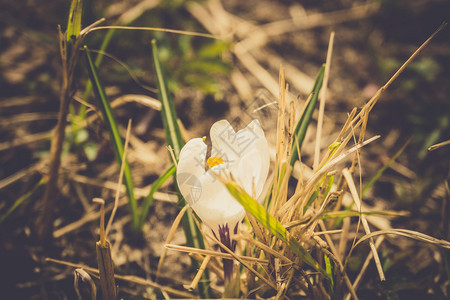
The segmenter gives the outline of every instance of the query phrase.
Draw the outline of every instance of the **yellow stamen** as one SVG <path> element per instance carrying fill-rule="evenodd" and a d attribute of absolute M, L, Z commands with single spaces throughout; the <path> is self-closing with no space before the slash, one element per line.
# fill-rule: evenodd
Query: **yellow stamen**
<path fill-rule="evenodd" d="M 219 157 L 215 156 L 216 157 L 212 157 L 208 158 L 207 163 L 210 167 L 211 168 L 217 165 L 223 164 L 223 160 Z"/>

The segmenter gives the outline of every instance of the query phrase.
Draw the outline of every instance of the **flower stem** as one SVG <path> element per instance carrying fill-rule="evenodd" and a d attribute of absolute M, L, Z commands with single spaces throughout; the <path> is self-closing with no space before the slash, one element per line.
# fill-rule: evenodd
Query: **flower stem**
<path fill-rule="evenodd" d="M 231 240 L 230 231 L 227 223 L 223 226 L 219 225 L 219 236 L 220 242 L 226 246 L 226 247 L 232 251 L 234 251 L 236 247 L 236 242 Z M 229 282 L 232 278 L 233 274 L 233 260 L 224 258 L 223 260 L 222 258 L 225 281 L 225 282 Z M 238 224 L 237 223 L 233 231 L 235 235 L 236 234 L 238 228 Z M 221 252 L 226 253 L 226 251 L 225 250 L 221 248 Z"/>
<path fill-rule="evenodd" d="M 225 282 L 227 282 L 231 281 L 233 273 L 233 260 L 229 259 L 222 258 L 224 259 L 222 259 Z M 224 252 L 223 250 L 222 252 Z"/>

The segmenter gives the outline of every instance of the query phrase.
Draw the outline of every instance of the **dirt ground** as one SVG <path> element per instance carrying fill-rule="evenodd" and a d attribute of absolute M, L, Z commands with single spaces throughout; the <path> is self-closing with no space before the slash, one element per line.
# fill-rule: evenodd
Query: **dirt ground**
<path fill-rule="evenodd" d="M 285 68 L 290 98 L 297 101 L 298 111 L 304 103 L 320 67 L 325 61 L 331 32 L 335 34 L 321 144 L 323 150 L 333 141 L 353 107 L 361 108 L 427 38 L 445 21 L 449 21 L 450 2 L 445 0 L 385 1 L 234 1 L 140 1 L 89 1 L 85 2 L 83 26 L 105 17 L 104 26 L 133 20 L 125 25 L 167 28 L 208 33 L 222 37 L 213 52 L 211 39 L 158 32 L 117 30 L 106 51 L 109 55 L 99 69 L 107 94 L 111 101 L 123 95 L 140 94 L 156 98 L 150 40 L 156 37 L 160 43 L 162 59 L 168 75 L 176 109 L 188 138 L 206 136 L 213 122 L 226 118 L 239 129 L 253 118 L 260 119 L 270 144 L 275 144 L 277 111 L 273 103 L 278 98 L 278 73 L 281 65 Z M 57 24 L 65 28 L 69 5 L 68 1 L 27 2 L 0 0 L 0 263 L 0 299 L 75 299 L 73 267 L 44 260 L 48 258 L 97 268 L 95 243 L 98 239 L 98 205 L 91 202 L 94 197 L 101 197 L 109 204 L 113 202 L 119 172 L 111 145 L 103 124 L 97 119 L 88 124 L 87 129 L 78 135 L 67 134 L 58 181 L 58 192 L 53 214 L 53 238 L 43 241 L 36 237 L 36 218 L 42 211 L 43 186 L 35 186 L 47 174 L 51 133 L 56 124 L 59 101 L 61 70 L 57 37 Z M 447 25 L 429 44 L 388 89 L 371 112 L 367 136 L 381 135 L 380 139 L 362 151 L 360 170 L 362 181 L 367 183 L 410 138 L 410 144 L 367 194 L 364 200 L 370 207 L 407 212 L 406 216 L 388 219 L 391 227 L 412 229 L 448 242 L 450 226 L 448 216 L 450 151 L 448 146 L 429 152 L 427 147 L 450 139 L 450 29 Z M 380 252 L 387 278 L 386 283 L 379 283 L 375 267 L 370 267 L 358 291 L 359 299 L 445 299 L 449 294 L 449 251 L 405 238 L 388 236 Z M 129 231 L 130 217 L 124 195 L 109 237 L 117 274 L 133 275 L 152 280 L 170 228 L 179 210 L 174 189 L 170 181 L 162 187 L 151 208 L 141 236 L 137 237 Z M 170 165 L 160 113 L 132 100 L 119 106 L 114 111 L 124 133 L 129 118 L 133 119 L 131 150 L 129 157 L 135 185 L 144 192 Z M 194 276 L 188 255 L 169 251 L 159 283 L 183 292 Z M 87 75 L 84 59 L 80 59 L 75 75 L 76 98 L 95 104 L 91 94 L 84 98 Z M 151 288 L 120 280 L 121 298 L 140 299 L 153 292 Z M 303 146 L 302 162 L 312 167 L 316 135 L 317 112 Z M 354 278 L 368 250 L 355 253 L 349 267 L 349 277 Z M 87 36 L 86 43 L 92 49 L 98 49 L 107 31 L 96 31 Z M 185 244 L 185 238 L 180 227 L 171 244 Z M 138 15 L 135 19 L 124 13 L 137 7 Z M 80 101 L 73 101 L 73 112 L 81 107 Z M 86 116 L 95 116 L 95 112 L 89 109 Z"/>

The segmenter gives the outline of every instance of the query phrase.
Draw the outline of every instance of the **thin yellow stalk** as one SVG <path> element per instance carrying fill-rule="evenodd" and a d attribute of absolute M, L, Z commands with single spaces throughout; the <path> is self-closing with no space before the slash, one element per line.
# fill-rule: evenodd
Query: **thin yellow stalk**
<path fill-rule="evenodd" d="M 105 228 L 104 223 L 104 207 L 105 201 L 100 198 L 94 198 L 93 201 L 97 203 L 101 204 L 100 213 L 100 240 L 96 243 L 96 247 L 97 261 L 99 269 L 100 281 L 103 299 L 115 299 L 117 295 L 117 290 L 114 278 L 114 270 L 113 263 L 111 255 L 111 249 L 109 241 L 106 238 Z"/>
<path fill-rule="evenodd" d="M 169 244 L 172 240 L 179 225 L 185 213 L 189 206 L 185 205 L 180 211 L 177 216 L 173 222 L 170 230 L 165 242 L 165 244 Z M 160 271 L 164 261 L 167 254 L 167 247 L 165 247 L 160 257 L 158 264 L 156 275 L 156 281 L 157 281 L 160 274 Z"/>
<path fill-rule="evenodd" d="M 281 160 L 282 162 L 285 146 L 285 114 L 286 110 L 285 99 L 285 88 L 286 90 L 285 75 L 284 69 L 281 65 L 280 69 L 279 80 L 279 104 L 277 134 L 277 155 L 278 157 L 277 166 L 281 165 Z"/>
<path fill-rule="evenodd" d="M 290 102 L 289 121 L 288 140 L 288 144 L 286 156 L 286 160 L 289 161 L 290 161 L 291 151 L 294 137 L 293 137 L 295 125 L 295 105 L 294 101 L 292 101 Z"/>
<path fill-rule="evenodd" d="M 318 232 L 314 232 L 313 235 L 313 236 L 317 236 L 327 234 L 332 234 L 341 233 L 344 231 L 341 229 L 338 229 L 334 230 L 327 230 Z"/>
<path fill-rule="evenodd" d="M 366 258 L 360 271 L 353 283 L 353 287 L 355 291 L 357 289 L 362 278 L 366 271 L 369 264 L 373 257 L 373 252 L 370 252 Z M 385 238 L 384 237 L 384 236 L 380 236 L 375 242 L 375 246 L 377 250 Z M 351 297 L 350 293 L 345 299 L 346 300 L 350 300 L 350 295 Z"/>
<path fill-rule="evenodd" d="M 246 256 L 241 256 L 233 254 L 229 254 L 212 250 L 200 249 L 192 247 L 176 245 L 172 244 L 165 244 L 165 248 L 176 251 L 189 253 L 193 253 L 201 255 L 216 257 L 218 258 L 233 259 L 245 261 L 250 263 L 267 264 L 269 263 L 268 260 L 260 259 L 252 257 Z M 211 235 L 207 234 L 205 234 L 209 237 L 213 237 Z"/>
<path fill-rule="evenodd" d="M 400 74 L 409 64 L 431 41 L 439 32 L 447 26 L 447 22 L 443 22 L 435 31 L 408 59 L 398 70 L 391 78 L 382 88 L 387 89 L 390 85 Z"/>
<path fill-rule="evenodd" d="M 210 261 L 208 265 L 208 269 L 214 273 L 222 280 L 224 280 L 224 274 L 223 269 L 218 266 L 218 261 L 215 256 L 211 256 L 211 258 L 215 258 L 217 260 L 213 261 L 210 260 Z M 189 256 L 194 259 L 199 263 L 202 263 L 204 259 L 205 258 L 201 255 L 196 253 L 189 253 Z"/>
<path fill-rule="evenodd" d="M 222 243 L 216 238 L 210 234 L 203 231 L 201 231 L 204 236 L 206 236 L 215 242 L 224 250 L 240 263 L 251 272 L 260 279 L 266 284 L 276 290 L 276 288 L 275 284 L 267 279 L 263 276 L 257 272 L 249 265 L 239 256 L 237 255 L 226 246 Z"/>
<path fill-rule="evenodd" d="M 342 172 L 342 173 L 345 178 L 349 188 L 355 204 L 360 212 L 361 210 L 361 204 L 357 190 L 353 180 L 349 171 L 346 167 Z M 376 248 L 374 242 L 372 238 L 369 239 L 370 246 L 379 275 L 381 282 L 386 280 Z M 365 215 L 361 214 L 360 218 L 364 229 L 366 234 L 370 234 L 370 229 Z"/>
<path fill-rule="evenodd" d="M 329 248 L 336 258 L 337 261 L 339 261 L 339 264 L 342 265 L 342 261 L 337 257 L 338 252 L 334 243 L 330 236 L 328 234 L 324 234 L 324 236 Z M 323 220 L 319 220 L 319 225 L 322 231 L 327 231 L 327 229 Z"/>
<path fill-rule="evenodd" d="M 105 236 L 107 237 L 107 236 L 112 225 L 113 220 L 115 216 L 117 209 L 119 205 L 119 197 L 121 189 L 120 188 L 122 185 L 124 169 L 125 169 L 125 161 L 127 154 L 128 147 L 131 127 L 131 120 L 130 118 L 128 124 L 127 129 L 126 136 L 124 148 L 121 165 L 120 173 L 117 185 L 113 209 L 106 228 Z"/>
<path fill-rule="evenodd" d="M 190 285 L 184 287 L 188 290 L 191 291 L 195 290 L 208 264 L 211 258 L 211 256 L 207 255 L 203 260 L 199 269 L 196 275 Z"/>
<path fill-rule="evenodd" d="M 365 235 L 359 239 L 357 243 L 355 243 L 354 247 L 369 239 L 379 235 L 385 235 L 389 234 L 398 235 L 424 242 L 441 247 L 448 249 L 450 249 L 450 242 L 442 239 L 438 239 L 433 237 L 416 231 L 404 229 L 387 229 L 385 230 L 381 230 L 370 233 Z"/>
<path fill-rule="evenodd" d="M 176 168 L 177 168 L 177 160 L 176 160 L 173 148 L 169 145 L 168 147 L 167 145 L 167 148 L 171 156 L 173 162 Z"/>
<path fill-rule="evenodd" d="M 433 151 L 440 148 L 445 146 L 450 145 L 450 140 L 448 140 L 443 142 L 430 146 L 428 149 L 428 151 Z"/>
<path fill-rule="evenodd" d="M 357 108 L 355 107 L 350 113 L 345 123 L 337 137 L 334 142 L 335 143 L 341 143 L 342 146 L 342 141 L 344 136 L 354 119 L 357 112 Z M 322 159 L 318 168 L 319 170 L 330 158 L 331 153 L 332 155 L 332 151 L 336 151 L 334 153 L 336 156 L 339 152 L 335 149 L 328 149 L 326 154 Z M 340 148 L 339 146 L 338 150 L 343 148 L 345 147 Z"/>
<path fill-rule="evenodd" d="M 269 254 L 281 260 L 282 260 L 288 264 L 293 264 L 293 261 L 283 255 L 279 252 L 256 240 L 252 237 L 249 237 L 241 234 L 233 237 L 233 238 L 237 240 L 241 240 L 241 239 L 245 240 L 259 248 L 268 254 Z"/>
<path fill-rule="evenodd" d="M 88 282 L 91 289 L 91 298 L 92 300 L 96 300 L 97 290 L 96 286 L 90 275 L 84 270 L 81 268 L 76 268 L 74 272 L 74 288 L 76 293 L 78 297 L 78 299 L 82 299 L 82 297 L 78 286 L 79 280 L 80 278 L 82 282 Z"/>
<path fill-rule="evenodd" d="M 281 176 L 282 168 L 282 162 L 284 157 L 285 143 L 285 83 L 285 79 L 284 68 L 280 65 L 279 76 L 279 96 L 278 107 L 277 130 L 276 151 L 276 155 L 272 191 L 272 206 L 270 212 L 273 215 L 277 208 L 277 201 L 279 193 L 279 180 Z"/>
<path fill-rule="evenodd" d="M 363 147 L 368 144 L 379 138 L 381 136 L 375 136 L 360 144 L 356 145 L 347 151 L 341 154 L 333 159 L 329 161 L 312 176 L 308 181 L 304 189 L 295 194 L 280 208 L 282 214 L 288 215 L 287 220 L 290 220 L 295 213 L 299 211 L 307 200 L 311 196 L 315 189 L 314 188 L 319 180 L 337 164 L 347 157 L 349 155 Z"/>
<path fill-rule="evenodd" d="M 253 230 L 254 235 L 255 233 L 256 238 L 267 243 L 264 233 L 264 227 L 259 224 L 254 216 L 247 212 L 246 211 L 246 216 Z"/>
<path fill-rule="evenodd" d="M 105 202 L 103 199 L 99 198 L 95 198 L 94 197 L 93 202 L 98 203 L 101 205 L 100 210 L 100 228 L 99 226 L 100 232 L 100 239 L 101 245 L 105 245 L 106 241 L 106 237 L 104 223 L 105 223 L 104 220 L 105 211 L 104 206 L 105 206 Z"/>
<path fill-rule="evenodd" d="M 215 39 L 219 39 L 220 38 L 210 34 L 189 31 L 170 29 L 163 28 L 149 27 L 141 27 L 125 26 L 121 26 L 117 25 L 115 26 L 100 26 L 93 28 L 89 30 L 89 33 L 94 31 L 101 30 L 117 29 L 124 30 L 133 30 L 150 31 L 163 32 L 193 36 L 203 37 Z"/>
<path fill-rule="evenodd" d="M 335 34 L 333 30 L 330 35 L 328 50 L 326 59 L 324 77 L 322 86 L 320 94 L 319 112 L 317 125 L 316 138 L 314 157 L 313 170 L 316 171 L 318 167 L 319 163 L 320 153 L 321 139 L 323 123 L 324 112 L 326 100 L 329 76 L 334 40 Z"/>
<path fill-rule="evenodd" d="M 350 227 L 351 221 L 350 223 L 350 218 L 345 218 L 343 219 L 342 228 L 342 233 L 340 236 L 339 244 L 338 249 L 338 256 L 342 261 L 345 257 L 345 255 L 348 239 L 348 235 Z"/>
<path fill-rule="evenodd" d="M 408 59 L 388 81 L 388 82 L 375 93 L 368 102 L 358 114 L 354 117 L 353 117 L 356 111 L 356 109 L 353 110 L 351 116 L 347 121 L 345 125 L 336 139 L 336 142 L 340 142 L 346 132 L 353 126 L 354 129 L 358 128 L 364 121 L 363 116 L 368 114 L 379 99 L 381 95 L 392 83 L 411 62 L 430 42 L 432 38 L 434 38 L 438 32 L 440 32 L 447 24 L 445 21 Z M 327 157 L 324 158 L 319 166 L 326 164 Z M 345 140 L 348 142 L 350 133 Z"/>

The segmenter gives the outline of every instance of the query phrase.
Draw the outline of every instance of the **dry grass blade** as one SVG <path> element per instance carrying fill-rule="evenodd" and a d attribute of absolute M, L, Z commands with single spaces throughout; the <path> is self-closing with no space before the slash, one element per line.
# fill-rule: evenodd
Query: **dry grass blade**
<path fill-rule="evenodd" d="M 16 182 L 32 174 L 36 171 L 42 169 L 43 165 L 43 161 L 41 161 L 28 167 L 24 168 L 9 176 L 1 180 L 0 181 L 0 190 L 15 182 Z"/>
<path fill-rule="evenodd" d="M 126 30 L 132 30 L 149 31 L 164 32 L 184 35 L 202 37 L 216 39 L 220 38 L 213 35 L 205 33 L 201 33 L 189 31 L 180 30 L 163 28 L 149 27 L 144 27 L 122 26 L 98 26 L 89 30 L 89 33 L 94 31 L 103 30 L 115 29 Z"/>
<path fill-rule="evenodd" d="M 362 237 L 358 241 L 354 246 L 355 247 L 361 243 L 376 236 L 392 234 L 406 237 L 431 244 L 437 246 L 448 249 L 450 249 L 450 242 L 445 240 L 438 239 L 416 231 L 404 229 L 393 229 L 389 230 L 383 230 L 372 232 Z"/>
<path fill-rule="evenodd" d="M 207 236 L 211 239 L 215 241 L 221 248 L 227 252 L 242 265 L 260 279 L 266 284 L 276 290 L 276 285 L 271 281 L 263 276 L 257 272 L 245 261 L 235 254 L 226 246 L 210 234 L 203 232 Z"/>
<path fill-rule="evenodd" d="M 53 238 L 59 238 L 79 228 L 88 223 L 98 219 L 100 215 L 100 212 L 92 212 L 83 216 L 83 217 L 76 221 L 58 229 L 53 232 Z M 127 204 L 127 202 L 124 198 L 124 201 L 119 201 L 119 206 L 123 206 L 123 205 Z M 110 205 L 104 210 L 107 212 L 111 210 L 112 210 L 113 206 L 114 205 Z"/>
<path fill-rule="evenodd" d="M 203 260 L 198 271 L 190 285 L 186 286 L 184 286 L 187 290 L 191 291 L 195 290 L 211 258 L 211 256 L 207 255 Z"/>
<path fill-rule="evenodd" d="M 390 85 L 411 62 L 431 41 L 435 36 L 447 26 L 447 22 L 443 22 L 435 31 L 408 59 L 398 70 L 391 78 L 383 87 L 383 89 L 387 89 Z"/>
<path fill-rule="evenodd" d="M 110 181 L 104 181 L 92 178 L 77 174 L 72 174 L 68 177 L 74 181 L 84 184 L 100 187 L 116 191 L 117 187 L 117 183 Z M 161 192 L 155 192 L 154 199 L 165 202 L 176 204 L 178 199 L 175 195 L 167 193 Z M 148 193 L 149 186 L 142 188 L 135 188 L 135 195 L 141 197 L 145 197 Z M 121 185 L 120 189 L 121 193 L 125 191 L 125 186 Z"/>
<path fill-rule="evenodd" d="M 73 79 L 79 55 L 79 48 L 82 41 L 82 36 L 75 39 L 73 43 L 68 44 L 60 26 L 58 26 L 59 46 L 62 68 L 62 78 L 60 87 L 58 120 L 52 136 L 50 148 L 49 171 L 49 178 L 47 183 L 42 201 L 43 211 L 37 216 L 36 229 L 38 239 L 43 240 L 51 237 L 53 229 L 53 213 L 55 209 L 58 190 L 58 178 L 61 162 L 61 158 L 65 136 L 65 129 L 67 122 L 67 117 L 72 96 L 75 92 Z"/>
<path fill-rule="evenodd" d="M 327 93 L 329 76 L 331 64 L 331 60 L 333 48 L 335 32 L 331 32 L 330 36 L 328 49 L 325 66 L 325 70 L 322 88 L 320 92 L 319 101 L 319 112 L 317 124 L 316 139 L 316 143 L 315 147 L 313 168 L 316 171 L 319 164 L 320 151 L 320 147 L 321 143 L 320 142 L 322 135 L 322 130 L 324 113 Z"/>
<path fill-rule="evenodd" d="M 277 36 L 291 32 L 298 31 L 320 27 L 329 26 L 345 22 L 366 18 L 378 11 L 380 6 L 378 3 L 370 3 L 362 5 L 356 5 L 348 9 L 337 10 L 325 13 L 316 13 L 308 15 L 302 14 L 286 20 L 277 21 L 267 24 L 262 25 L 259 29 L 264 33 L 266 37 L 263 41 L 268 41 L 270 36 Z M 260 42 L 258 46 L 262 46 Z"/>
<path fill-rule="evenodd" d="M 126 163 L 125 162 L 127 155 L 131 126 L 131 119 L 129 119 L 127 127 L 127 129 L 122 159 L 118 182 L 117 185 L 113 209 L 106 228 L 105 233 L 106 238 L 110 229 L 118 207 L 119 202 L 120 188 L 122 186 L 123 176 L 125 168 Z"/>
<path fill-rule="evenodd" d="M 336 141 L 337 142 L 341 142 L 346 132 L 350 129 L 354 130 L 363 124 L 364 130 L 366 123 L 370 111 L 379 99 L 383 93 L 401 73 L 412 61 L 430 42 L 447 24 L 445 21 L 408 59 L 397 71 L 389 80 L 386 84 L 377 91 L 359 113 L 355 117 L 351 116 L 348 120 L 345 125 L 342 129 Z M 341 144 L 340 149 L 343 149 L 350 139 L 352 133 L 347 135 L 347 136 Z M 320 165 L 324 165 L 329 156 L 330 150 L 327 156 L 325 156 Z M 360 136 L 360 143 L 364 135 L 363 131 Z M 352 114 L 356 113 L 355 108 L 352 112 Z"/>
<path fill-rule="evenodd" d="M 100 282 L 102 294 L 104 300 L 113 299 L 117 298 L 117 289 L 115 284 L 114 275 L 114 266 L 111 255 L 111 249 L 110 244 L 108 240 L 106 240 L 104 221 L 104 207 L 105 201 L 100 198 L 94 198 L 93 201 L 97 203 L 101 204 L 100 215 L 100 240 L 96 244 L 97 263 L 99 268 Z"/>
<path fill-rule="evenodd" d="M 165 244 L 169 244 L 171 242 L 180 223 L 184 214 L 189 207 L 188 205 L 185 205 L 180 211 L 175 219 L 172 223 L 172 226 L 166 239 Z M 157 268 L 156 277 L 156 281 L 157 281 L 163 264 L 166 256 L 167 254 L 167 247 L 165 247 L 160 257 Z"/>
<path fill-rule="evenodd" d="M 286 136 L 285 131 L 286 127 L 285 123 L 286 111 L 285 96 L 286 88 L 284 68 L 280 65 L 279 76 L 279 97 L 278 108 L 277 127 L 276 152 L 275 165 L 273 178 L 272 191 L 272 198 L 273 204 L 270 213 L 273 215 L 276 211 L 279 204 L 278 198 L 282 198 L 281 192 L 284 190 L 281 188 L 283 177 L 285 174 L 285 158 Z"/>
<path fill-rule="evenodd" d="M 111 102 L 111 106 L 112 108 L 116 108 L 123 105 L 123 104 L 133 102 L 138 103 L 147 107 L 154 110 L 159 111 L 161 110 L 161 102 L 158 100 L 152 97 L 146 95 L 136 94 L 128 94 L 119 97 L 115 99 Z"/>
<path fill-rule="evenodd" d="M 361 215 L 362 214 L 369 216 L 378 215 L 376 216 L 395 217 L 403 217 L 411 215 L 409 211 L 394 211 L 388 210 L 382 211 L 374 210 L 366 211 L 368 210 L 362 211 L 346 210 L 344 211 L 338 211 L 328 212 L 324 214 L 323 214 L 322 218 L 339 218 L 356 217 Z"/>
<path fill-rule="evenodd" d="M 242 260 L 250 263 L 269 264 L 268 260 L 260 259 L 252 257 L 246 256 L 241 256 L 233 254 L 229 254 L 210 250 L 203 249 L 199 249 L 191 247 L 177 245 L 171 244 L 167 244 L 166 243 L 165 248 L 172 250 L 189 253 L 194 253 L 202 255 L 213 256 L 220 258 L 233 259 Z"/>
<path fill-rule="evenodd" d="M 289 217 L 282 221 L 285 223 L 291 219 L 296 209 L 292 209 L 294 208 L 303 207 L 302 202 L 296 203 L 301 199 L 304 203 L 310 197 L 315 189 L 315 187 L 320 179 L 335 166 L 351 154 L 379 138 L 381 136 L 375 136 L 357 145 L 356 145 L 347 151 L 339 155 L 333 159 L 329 161 L 314 174 L 308 181 L 304 189 L 293 195 L 280 209 L 280 214 L 285 214 L 289 211 Z M 296 164 L 295 168 L 299 164 Z"/>
<path fill-rule="evenodd" d="M 274 97 L 278 96 L 277 90 L 278 85 L 276 81 L 268 71 L 248 52 L 240 44 L 236 44 L 233 51 L 236 56 L 247 70 L 271 93 Z"/>
<path fill-rule="evenodd" d="M 100 280 L 102 291 L 103 299 L 105 300 L 116 299 L 118 290 L 117 289 L 114 278 L 114 267 L 111 255 L 111 249 L 109 241 L 105 239 L 104 244 L 100 241 L 96 243 L 96 248 L 97 258 L 99 269 Z"/>
<path fill-rule="evenodd" d="M 358 287 L 361 281 L 361 280 L 365 273 L 369 264 L 373 257 L 373 254 L 374 253 L 370 252 L 367 257 L 356 279 L 354 280 L 353 285 L 354 290 L 356 290 Z M 384 238 L 382 235 L 381 237 L 376 240 L 375 243 L 375 247 L 378 249 L 382 242 L 383 242 Z M 351 295 L 350 294 L 344 299 L 346 300 L 350 300 Z"/>
<path fill-rule="evenodd" d="M 428 148 L 428 151 L 433 151 L 442 147 L 450 145 L 450 140 L 448 140 L 431 146 Z"/>
<path fill-rule="evenodd" d="M 119 275 L 115 274 L 114 276 L 116 279 L 125 281 L 161 290 L 173 295 L 181 297 L 194 299 L 194 295 L 185 291 L 181 291 L 155 283 L 155 282 L 136 276 L 128 275 Z M 89 273 L 94 274 L 98 276 L 100 270 L 93 268 L 84 265 L 72 263 L 60 260 L 49 258 L 45 258 L 46 261 L 64 265 L 75 268 L 81 268 Z"/>
<path fill-rule="evenodd" d="M 35 113 L 29 113 L 15 114 L 9 117 L 3 117 L 0 121 L 0 126 L 3 127 L 9 126 L 13 125 L 14 126 L 18 124 L 26 122 L 30 122 L 42 120 L 56 120 L 58 116 L 56 113 L 37 112 Z"/>
<path fill-rule="evenodd" d="M 276 251 L 263 243 L 260 242 L 251 237 L 243 235 L 239 235 L 232 237 L 236 240 L 245 240 L 259 248 L 265 252 L 266 252 L 266 254 L 274 256 L 274 257 L 283 261 L 288 264 L 293 264 L 292 260 L 280 253 L 281 252 Z"/>
<path fill-rule="evenodd" d="M 8 141 L 0 143 L 0 151 L 4 151 L 13 148 L 42 141 L 43 140 L 52 138 L 53 130 L 49 130 L 51 131 L 47 131 L 34 134 L 29 134 L 22 137 L 16 138 L 11 141 Z"/>
<path fill-rule="evenodd" d="M 343 169 L 342 173 L 345 178 L 355 203 L 359 211 L 361 211 L 361 204 L 357 190 L 352 178 L 348 169 Z M 372 238 L 368 241 L 370 242 L 370 246 L 373 256 L 379 275 L 381 281 L 386 281 L 385 277 L 379 257 L 374 242 Z M 363 225 L 364 231 L 365 229 L 366 234 L 370 234 L 370 229 L 366 218 L 362 213 L 360 217 Z"/>
<path fill-rule="evenodd" d="M 160 111 L 161 109 L 161 105 L 160 101 L 151 97 L 144 95 L 125 95 L 114 99 L 111 103 L 111 108 L 115 109 L 127 103 L 133 102 L 138 103 L 155 110 Z M 34 134 L 29 134 L 13 140 L 5 142 L 0 143 L 0 151 L 2 151 L 17 147 L 39 142 L 51 138 L 53 133 L 53 129 L 49 131 L 47 131 Z M 99 114 L 94 114 L 77 124 L 78 128 L 81 129 L 86 127 L 98 118 Z M 82 99 L 74 95 L 74 100 L 75 100 L 89 107 L 94 107 Z M 65 129 L 65 134 L 72 132 L 73 128 L 70 124 Z"/>
<path fill-rule="evenodd" d="M 107 18 L 102 18 L 98 20 L 87 26 L 87 27 L 80 31 L 80 36 L 84 36 L 83 37 L 86 35 L 94 28 L 99 24 L 103 23 L 106 19 Z"/>
<path fill-rule="evenodd" d="M 82 299 L 82 297 L 78 287 L 79 285 L 79 280 L 80 278 L 82 282 L 88 282 L 91 289 L 91 299 L 94 300 L 96 299 L 97 290 L 94 282 L 88 273 L 81 268 L 79 268 L 74 270 L 74 288 L 76 292 L 79 299 Z"/>
<path fill-rule="evenodd" d="M 284 157 L 282 156 L 285 150 L 285 137 L 286 139 L 285 130 L 286 124 L 285 120 L 286 112 L 286 101 L 285 94 L 286 90 L 285 73 L 284 69 L 281 65 L 279 73 L 279 108 L 278 113 L 277 136 L 277 154 L 278 158 L 276 166 L 280 166 L 282 161 Z"/>

